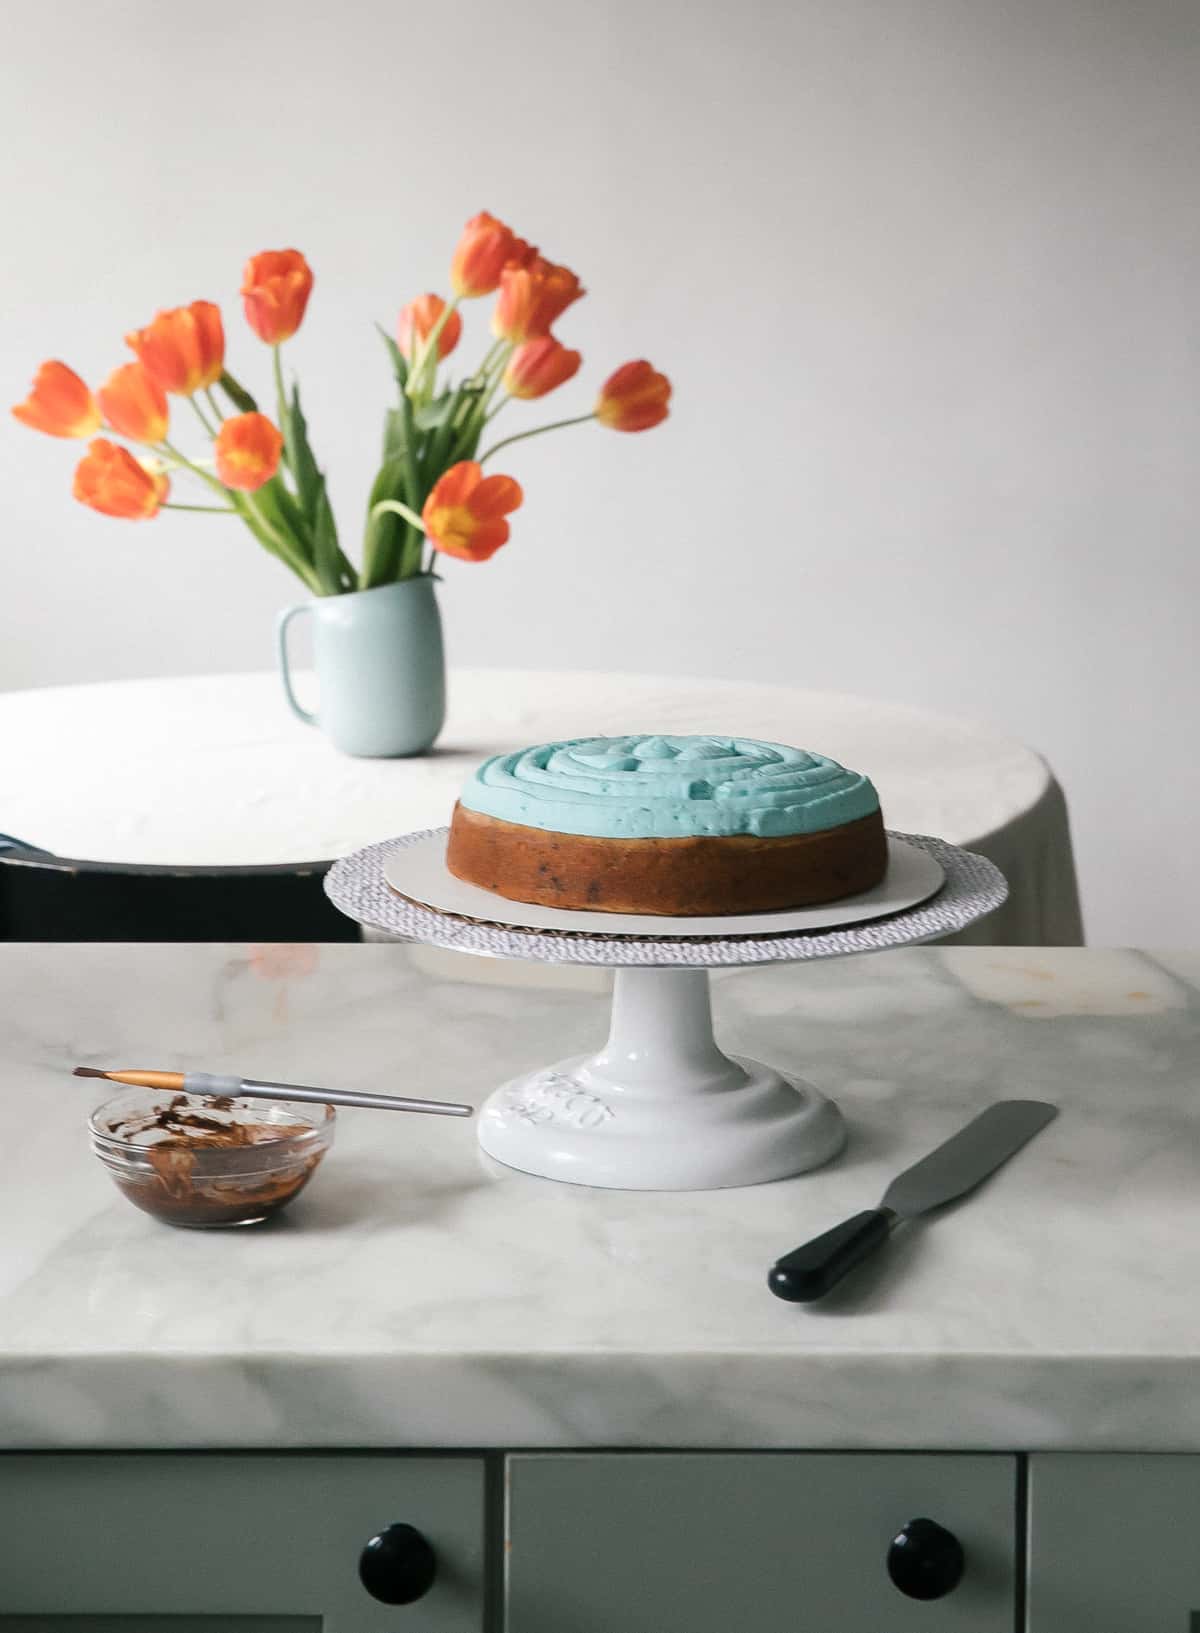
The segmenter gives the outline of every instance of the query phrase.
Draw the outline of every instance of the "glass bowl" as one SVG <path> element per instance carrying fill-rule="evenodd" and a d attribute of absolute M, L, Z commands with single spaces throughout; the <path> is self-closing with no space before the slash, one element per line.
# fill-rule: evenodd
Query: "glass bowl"
<path fill-rule="evenodd" d="M 334 1107 L 244 1098 L 213 1098 L 135 1087 L 102 1104 L 89 1119 L 92 1148 L 125 1198 L 164 1223 L 188 1229 L 255 1225 L 278 1213 L 303 1190 L 334 1140 Z"/>

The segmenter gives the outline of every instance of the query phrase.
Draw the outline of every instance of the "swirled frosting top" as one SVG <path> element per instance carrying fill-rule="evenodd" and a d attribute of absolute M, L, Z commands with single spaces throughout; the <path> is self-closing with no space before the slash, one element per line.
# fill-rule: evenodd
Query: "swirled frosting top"
<path fill-rule="evenodd" d="M 818 754 L 777 744 L 719 736 L 627 736 L 612 738 L 582 738 L 532 747 L 486 759 L 469 779 L 459 799 L 464 808 L 517 824 L 549 831 L 604 838 L 662 838 L 729 835 L 784 836 L 824 831 L 867 816 L 880 806 L 870 779 Z"/>

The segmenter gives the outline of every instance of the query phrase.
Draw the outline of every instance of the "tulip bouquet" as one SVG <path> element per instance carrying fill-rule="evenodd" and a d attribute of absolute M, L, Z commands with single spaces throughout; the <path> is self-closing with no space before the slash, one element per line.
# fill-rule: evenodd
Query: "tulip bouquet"
<path fill-rule="evenodd" d="M 158 313 L 150 324 L 125 336 L 135 359 L 119 366 L 95 393 L 62 361 L 45 362 L 27 398 L 11 411 L 23 424 L 57 437 L 93 438 L 75 473 L 73 496 L 106 516 L 150 519 L 167 509 L 233 514 L 317 596 L 330 596 L 432 574 L 437 554 L 486 561 L 509 539 L 509 515 L 522 504 L 522 489 L 511 476 L 483 472 L 498 451 L 529 436 L 593 420 L 618 431 L 647 430 L 667 417 L 670 383 L 645 360 L 626 363 L 606 380 L 591 411 L 512 433 L 478 451 L 496 416 L 511 403 L 540 399 L 572 379 L 582 360 L 552 333 L 555 323 L 585 293 L 573 271 L 547 260 L 497 219 L 483 212 L 467 223 L 450 263 L 451 297 L 424 293 L 403 307 L 394 336 L 381 330 L 395 378 L 398 402 L 386 412 L 381 464 L 367 503 L 361 562 L 357 569 L 342 549 L 323 474 L 314 456 L 297 384 L 286 386 L 280 348 L 301 326 L 314 282 L 308 263 L 298 250 L 265 251 L 247 261 L 240 293 L 252 333 L 272 349 L 273 418 L 227 367 L 221 310 L 208 300 Z M 461 342 L 463 303 L 493 294 L 492 343 L 476 367 L 455 383 L 443 376 L 442 366 Z M 209 445 L 201 454 L 182 451 L 171 423 L 171 398 L 185 398 Z M 201 485 L 206 503 L 178 502 L 171 486 L 181 474 Z M 93 434 L 104 428 L 134 447 Z"/>

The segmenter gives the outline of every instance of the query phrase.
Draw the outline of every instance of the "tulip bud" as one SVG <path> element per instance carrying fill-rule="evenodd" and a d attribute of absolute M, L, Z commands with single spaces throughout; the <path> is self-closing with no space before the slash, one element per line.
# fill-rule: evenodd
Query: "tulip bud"
<path fill-rule="evenodd" d="M 552 326 L 571 303 L 582 297 L 585 292 L 577 276 L 569 269 L 537 257 L 526 266 L 508 266 L 503 270 L 500 281 L 500 291 L 492 321 L 492 330 L 497 337 L 518 343 L 548 335 Z"/>
<path fill-rule="evenodd" d="M 30 428 L 61 438 L 81 438 L 90 436 L 101 424 L 100 411 L 92 394 L 83 380 L 63 362 L 52 360 L 40 365 L 28 397 L 10 410 L 17 420 Z"/>
<path fill-rule="evenodd" d="M 398 346 L 405 358 L 411 361 L 414 350 L 414 337 L 417 346 L 423 345 L 445 310 L 446 303 L 439 295 L 428 293 L 414 299 L 401 310 L 398 322 Z M 446 357 L 454 350 L 461 336 L 462 320 L 459 312 L 453 311 L 444 323 L 439 336 L 437 350 L 439 359 Z"/>
<path fill-rule="evenodd" d="M 260 340 L 273 345 L 279 344 L 291 337 L 301 325 L 313 285 L 313 274 L 303 254 L 295 249 L 264 251 L 250 258 L 245 265 L 241 289 L 244 312 L 248 323 Z"/>
<path fill-rule="evenodd" d="M 526 400 L 540 398 L 573 377 L 581 365 L 581 354 L 565 347 L 550 335 L 523 342 L 514 352 L 504 372 L 504 386 L 511 396 Z"/>
<path fill-rule="evenodd" d="M 169 412 L 166 395 L 140 362 L 131 362 L 115 369 L 97 393 L 100 408 L 108 425 L 114 430 L 134 441 L 152 444 L 161 442 L 168 434 Z"/>
<path fill-rule="evenodd" d="M 73 494 L 77 500 L 106 515 L 126 519 L 149 519 L 157 515 L 169 492 L 169 479 L 157 466 L 141 464 L 128 450 L 101 437 L 93 440 L 75 472 Z"/>
<path fill-rule="evenodd" d="M 643 359 L 627 363 L 615 371 L 602 387 L 595 409 L 596 418 L 604 425 L 619 431 L 634 432 L 654 427 L 667 417 L 671 388 L 670 381 Z"/>
<path fill-rule="evenodd" d="M 196 301 L 187 306 L 159 312 L 149 326 L 126 335 L 126 341 L 158 386 L 167 393 L 191 395 L 216 383 L 223 371 L 225 342 L 220 309 L 209 301 Z"/>
<path fill-rule="evenodd" d="M 458 298 L 474 298 L 491 293 L 498 287 L 502 271 L 511 262 L 519 262 L 537 253 L 532 247 L 515 236 L 509 227 L 485 211 L 468 220 L 459 241 L 451 263 L 451 284 Z"/>
<path fill-rule="evenodd" d="M 214 445 L 215 464 L 218 478 L 226 487 L 251 493 L 260 488 L 276 474 L 282 453 L 283 437 L 276 427 L 263 413 L 251 412 L 231 418 L 223 422 Z"/>

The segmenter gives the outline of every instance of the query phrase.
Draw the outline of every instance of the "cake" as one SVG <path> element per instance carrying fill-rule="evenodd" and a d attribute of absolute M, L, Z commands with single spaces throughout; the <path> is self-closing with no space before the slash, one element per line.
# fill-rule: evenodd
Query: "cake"
<path fill-rule="evenodd" d="M 673 916 L 716 916 L 819 905 L 861 892 L 879 882 L 887 867 L 887 844 L 878 797 L 869 779 L 819 754 L 777 744 L 719 736 L 628 736 L 573 739 L 488 758 L 469 778 L 454 809 L 445 861 L 455 877 L 511 900 L 567 909 Z"/>

